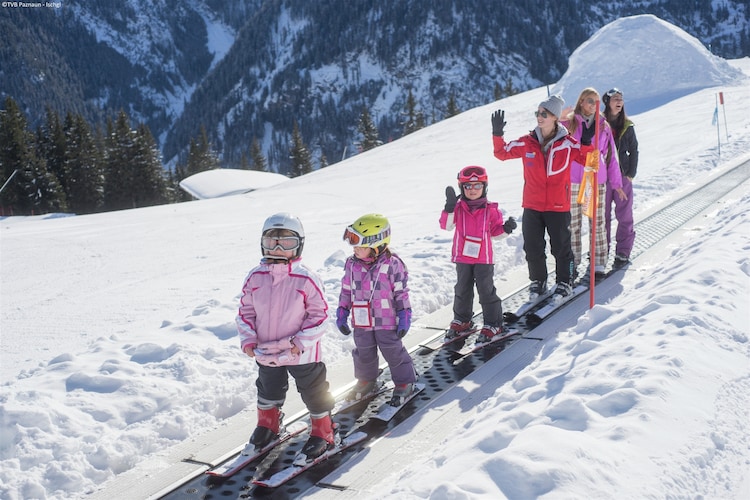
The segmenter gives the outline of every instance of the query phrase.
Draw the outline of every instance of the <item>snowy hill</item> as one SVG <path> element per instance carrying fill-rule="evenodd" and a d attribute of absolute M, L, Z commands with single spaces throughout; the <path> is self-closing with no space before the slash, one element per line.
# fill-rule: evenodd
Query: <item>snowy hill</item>
<path fill-rule="evenodd" d="M 37 498 L 81 498 L 146 460 L 158 470 L 170 447 L 221 425 L 223 420 L 255 406 L 255 366 L 239 351 L 234 321 L 242 278 L 259 260 L 259 233 L 263 220 L 273 212 L 290 211 L 299 215 L 307 232 L 304 260 L 322 276 L 332 311 L 336 304 L 343 261 L 351 250 L 340 238 L 345 226 L 364 213 L 384 212 L 393 226 L 392 247 L 408 265 L 415 321 L 452 303 L 454 267 L 450 262 L 450 235 L 437 227 L 445 186 L 454 184 L 458 169 L 472 163 L 489 168 L 491 197 L 507 215 L 521 216 L 522 163 L 496 161 L 492 154 L 490 113 L 500 107 L 506 110 L 506 135 L 517 138 L 534 125 L 533 111 L 548 92 L 542 87 L 475 109 L 325 169 L 241 196 L 87 216 L 6 218 L 0 220 L 1 263 L 0 496 L 11 500 Z M 750 292 L 749 227 L 750 195 L 745 187 L 654 259 L 639 261 L 625 274 L 620 295 L 582 316 L 575 328 L 563 331 L 535 362 L 478 407 L 467 409 L 465 421 L 452 433 L 459 438 L 424 451 L 409 468 L 387 478 L 370 498 L 694 497 L 742 500 L 748 496 L 750 344 L 746 303 Z M 639 174 L 634 183 L 636 220 L 688 189 L 750 157 L 750 86 L 729 69 L 716 84 L 702 80 L 687 96 L 650 103 L 649 110 L 632 116 L 640 142 Z M 657 74 L 673 56 L 664 50 L 647 59 L 603 30 L 586 48 L 628 66 L 630 75 Z M 496 243 L 496 281 L 525 269 L 520 230 Z M 324 344 L 327 363 L 347 362 L 353 343 L 332 329 Z M 579 66 L 571 59 L 567 77 L 585 73 L 594 81 L 606 81 L 612 65 Z M 647 94 L 650 82 L 626 79 L 612 83 L 624 89 L 627 110 L 629 95 Z M 711 119 L 719 90 L 728 104 L 720 112 L 721 156 Z M 681 63 L 689 68 L 716 62 L 699 51 L 684 51 Z M 681 30 L 663 30 L 659 43 L 673 46 L 693 41 Z M 750 58 L 728 62 L 730 66 L 750 75 Z M 632 34 L 652 28 L 652 19 L 638 17 Z M 685 76 L 678 75 L 664 86 L 682 86 Z"/>

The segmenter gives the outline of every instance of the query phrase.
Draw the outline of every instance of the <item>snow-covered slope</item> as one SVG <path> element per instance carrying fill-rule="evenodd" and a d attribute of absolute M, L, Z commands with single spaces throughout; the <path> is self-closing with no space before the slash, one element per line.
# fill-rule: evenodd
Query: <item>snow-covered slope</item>
<path fill-rule="evenodd" d="M 157 466 L 169 447 L 220 425 L 224 419 L 255 405 L 254 365 L 238 348 L 234 320 L 242 278 L 258 262 L 259 232 L 265 217 L 281 210 L 299 214 L 307 231 L 304 260 L 321 274 L 332 309 L 336 306 L 343 261 L 351 250 L 340 238 L 345 226 L 366 212 L 384 212 L 393 225 L 392 248 L 407 262 L 415 321 L 452 303 L 454 267 L 450 262 L 450 235 L 437 226 L 446 186 L 454 184 L 458 169 L 472 163 L 489 168 L 491 196 L 508 215 L 521 216 L 522 162 L 499 162 L 493 158 L 489 114 L 500 106 L 506 111 L 508 137 L 518 137 L 534 126 L 533 111 L 547 93 L 543 87 L 465 113 L 320 171 L 241 196 L 87 216 L 7 218 L 0 220 L 1 274 L 0 496 L 11 500 L 35 498 L 79 498 L 146 459 Z M 617 497 L 620 486 L 636 477 L 649 480 L 643 490 L 630 481 L 631 496 L 741 498 L 739 482 L 747 468 L 746 426 L 749 369 L 747 309 L 740 306 L 748 295 L 748 195 L 715 213 L 659 262 L 637 262 L 618 299 L 587 314 L 511 385 L 502 387 L 454 433 L 463 437 L 442 455 L 404 471 L 405 478 L 423 477 L 410 490 L 394 489 L 393 496 L 577 497 L 576 484 L 591 485 L 599 497 Z M 745 157 L 750 146 L 750 85 L 728 83 L 664 101 L 633 117 L 640 142 L 641 162 L 635 184 L 635 218 Z M 640 56 L 600 35 L 590 49 L 613 54 L 635 74 L 658 72 L 668 61 Z M 496 280 L 525 269 L 520 230 L 496 243 Z M 328 362 L 347 361 L 353 342 L 332 330 L 323 345 Z M 712 121 L 717 91 L 723 91 L 727 108 L 720 110 L 721 157 Z M 597 79 L 611 71 L 608 65 L 577 66 L 571 62 L 571 76 L 579 71 Z M 616 84 L 637 95 L 648 82 L 625 80 Z M 704 64 L 701 53 L 691 51 L 682 62 L 687 68 Z M 750 74 L 750 58 L 730 63 Z M 671 29 L 669 37 L 685 36 Z"/>

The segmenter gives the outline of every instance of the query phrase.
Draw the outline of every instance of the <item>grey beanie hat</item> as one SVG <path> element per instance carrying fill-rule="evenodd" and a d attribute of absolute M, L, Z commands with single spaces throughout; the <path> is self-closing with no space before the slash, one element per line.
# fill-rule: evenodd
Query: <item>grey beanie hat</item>
<path fill-rule="evenodd" d="M 545 100 L 540 103 L 539 106 L 547 110 L 559 118 L 561 117 L 562 109 L 563 111 L 564 101 L 562 97 L 558 95 L 552 95 Z"/>

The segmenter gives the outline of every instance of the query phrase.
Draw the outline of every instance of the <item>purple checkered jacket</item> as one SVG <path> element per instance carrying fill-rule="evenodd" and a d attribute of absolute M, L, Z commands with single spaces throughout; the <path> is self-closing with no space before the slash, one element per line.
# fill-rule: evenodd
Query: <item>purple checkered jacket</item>
<path fill-rule="evenodd" d="M 373 323 L 373 330 L 396 330 L 397 324 L 397 312 L 403 309 L 411 308 L 409 297 L 408 283 L 408 271 L 402 260 L 396 255 L 386 251 L 380 254 L 374 262 L 368 264 L 352 256 L 346 260 L 339 301 L 339 306 L 351 311 L 353 301 L 370 301 L 370 312 Z"/>

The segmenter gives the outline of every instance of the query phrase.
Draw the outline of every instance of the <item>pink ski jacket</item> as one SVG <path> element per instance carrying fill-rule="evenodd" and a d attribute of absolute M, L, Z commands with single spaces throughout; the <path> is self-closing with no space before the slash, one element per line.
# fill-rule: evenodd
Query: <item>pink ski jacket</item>
<path fill-rule="evenodd" d="M 605 184 L 609 182 L 611 189 L 618 189 L 622 187 L 622 181 L 621 172 L 619 166 L 618 154 L 611 128 L 603 116 L 599 116 L 600 123 L 599 144 L 600 153 L 599 168 L 597 174 L 597 180 L 598 184 Z M 571 165 L 571 182 L 579 185 L 582 181 L 584 169 L 583 163 L 578 161 L 573 161 Z M 583 118 L 576 114 L 573 118 L 577 123 L 575 133 L 571 134 L 578 142 L 580 140 L 583 128 Z M 569 121 L 565 121 L 561 124 L 569 128 Z M 595 142 L 592 138 L 592 147 Z"/>
<path fill-rule="evenodd" d="M 453 213 L 442 211 L 439 222 L 442 229 L 450 230 L 455 227 L 452 250 L 452 262 L 456 263 L 477 264 L 494 264 L 494 255 L 491 238 L 504 234 L 503 223 L 503 217 L 498 207 L 498 203 L 489 202 L 483 207 L 471 212 L 464 198 L 460 198 L 457 202 Z"/>
<path fill-rule="evenodd" d="M 242 288 L 239 311 L 236 319 L 242 350 L 247 346 L 255 346 L 256 360 L 262 365 L 271 366 L 294 365 L 322 361 L 321 340 L 327 330 L 328 308 L 320 278 L 298 259 L 289 263 L 262 263 L 249 272 Z M 294 344 L 302 351 L 299 355 L 292 354 L 291 349 Z"/>

